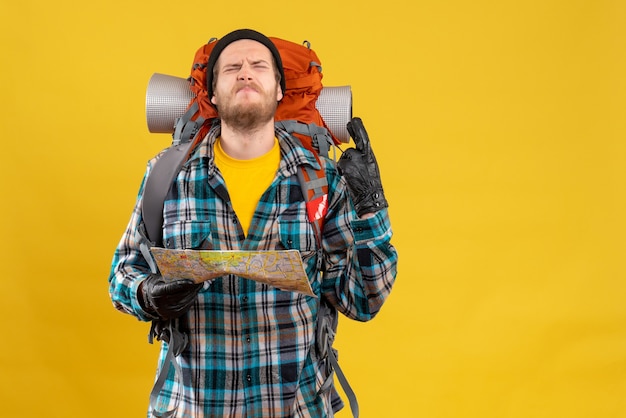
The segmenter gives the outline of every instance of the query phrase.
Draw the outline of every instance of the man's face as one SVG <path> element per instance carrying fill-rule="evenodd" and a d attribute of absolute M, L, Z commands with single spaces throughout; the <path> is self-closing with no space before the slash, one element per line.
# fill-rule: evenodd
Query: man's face
<path fill-rule="evenodd" d="M 215 65 L 214 76 L 215 83 L 214 92 L 211 102 L 217 106 L 219 115 L 223 122 L 235 128 L 244 130 L 252 129 L 273 119 L 278 102 L 282 97 L 282 92 L 277 78 L 272 55 L 269 49 L 260 43 L 252 40 L 242 39 L 229 44 L 221 53 Z"/>

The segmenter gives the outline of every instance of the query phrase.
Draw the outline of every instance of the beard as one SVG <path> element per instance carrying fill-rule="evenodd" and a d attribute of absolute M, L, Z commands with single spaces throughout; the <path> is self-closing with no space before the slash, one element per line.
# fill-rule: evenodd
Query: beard
<path fill-rule="evenodd" d="M 278 104 L 274 95 L 270 94 L 259 89 L 258 86 L 254 86 L 255 90 L 261 92 L 262 100 L 258 102 L 245 102 L 233 103 L 236 92 L 221 103 L 219 103 L 218 110 L 221 121 L 236 131 L 249 131 L 266 124 L 274 119 L 275 112 Z"/>

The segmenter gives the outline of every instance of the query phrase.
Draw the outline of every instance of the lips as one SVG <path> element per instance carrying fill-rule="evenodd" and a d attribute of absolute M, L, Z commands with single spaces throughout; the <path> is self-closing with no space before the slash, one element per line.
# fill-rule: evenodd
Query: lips
<path fill-rule="evenodd" d="M 245 85 L 240 87 L 235 91 L 238 93 L 244 91 L 242 92 L 248 91 L 252 91 L 257 93 L 259 92 L 259 88 L 251 84 L 247 84 Z"/>

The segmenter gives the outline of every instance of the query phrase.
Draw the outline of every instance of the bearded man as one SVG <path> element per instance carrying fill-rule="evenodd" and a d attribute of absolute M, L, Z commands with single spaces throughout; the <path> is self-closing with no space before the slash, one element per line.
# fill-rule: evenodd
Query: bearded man
<path fill-rule="evenodd" d="M 280 290 L 266 284 L 229 274 L 197 284 L 189 280 L 167 280 L 152 272 L 140 249 L 142 186 L 134 212 L 115 253 L 109 278 L 111 298 L 115 307 L 144 321 L 176 321 L 189 338 L 177 354 L 183 377 L 178 381 L 173 370 L 162 379 L 162 390 L 151 399 L 148 416 L 205 417 L 329 417 L 341 406 L 334 394 L 327 353 L 321 353 L 316 329 L 321 300 L 347 317 L 364 322 L 375 317 L 390 292 L 396 276 L 397 253 L 390 243 L 391 231 L 385 198 L 362 193 L 369 185 L 380 181 L 369 143 L 360 142 L 339 164 L 343 177 L 331 161 L 324 159 L 328 184 L 328 208 L 319 244 L 309 220 L 298 177 L 299 166 L 309 165 L 319 170 L 320 162 L 298 140 L 274 124 L 274 113 L 286 89 L 280 53 L 268 37 L 244 28 L 230 33 L 218 40 L 207 62 L 208 95 L 220 118 L 180 170 L 166 198 L 163 211 L 163 244 L 169 249 L 240 250 L 260 251 L 299 250 L 314 296 Z M 163 343 L 158 368 L 164 368 L 168 346 Z M 158 156 L 149 162 L 147 177 Z"/>

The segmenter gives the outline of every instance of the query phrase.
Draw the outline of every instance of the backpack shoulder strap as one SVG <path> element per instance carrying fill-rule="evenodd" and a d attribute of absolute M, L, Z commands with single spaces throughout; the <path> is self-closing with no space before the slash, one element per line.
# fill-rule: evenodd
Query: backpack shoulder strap
<path fill-rule="evenodd" d="M 320 160 L 321 167 L 318 171 L 307 165 L 299 166 L 298 177 L 306 205 L 308 218 L 314 229 L 318 246 L 317 263 L 317 272 L 321 271 L 323 262 L 322 237 L 323 222 L 328 209 L 328 183 L 324 166 L 324 162 Z M 338 362 L 336 353 L 332 346 L 335 336 L 338 320 L 337 311 L 324 300 L 320 300 L 317 323 L 317 347 L 320 358 L 326 358 L 330 365 L 330 369 L 335 372 L 343 390 L 348 399 L 352 413 L 354 418 L 359 418 L 359 406 L 356 396 Z M 330 373 L 320 390 L 322 391 L 330 389 L 332 385 L 334 373 Z M 333 392 L 333 398 L 339 395 Z"/>
<path fill-rule="evenodd" d="M 165 151 L 153 166 L 145 185 L 142 200 L 142 223 L 140 230 L 143 240 L 140 245 L 141 252 L 148 263 L 153 273 L 157 274 L 157 267 L 147 246 L 162 246 L 162 231 L 164 202 L 173 183 L 183 164 L 188 158 L 197 142 L 197 138 L 193 139 L 173 145 Z M 162 368 L 158 372 L 157 379 L 150 394 L 150 406 L 152 410 L 152 416 L 166 418 L 174 416 L 178 405 L 178 400 L 173 409 L 168 411 L 160 411 L 158 401 L 159 395 L 163 389 L 171 366 L 173 366 L 175 371 L 174 377 L 182 380 L 183 376 L 177 357 L 187 345 L 188 339 L 187 335 L 179 330 L 178 319 L 165 321 L 153 320 L 148 339 L 151 344 L 155 336 L 159 339 L 163 338 L 156 328 L 161 327 L 168 345 Z"/>
<path fill-rule="evenodd" d="M 196 141 L 191 140 L 170 146 L 156 162 L 152 168 L 151 172 L 147 179 L 143 194 L 142 203 L 142 218 L 145 226 L 145 230 L 148 240 L 154 245 L 161 245 L 162 237 L 163 211 L 164 202 L 167 194 L 174 180 L 182 166 L 189 156 Z"/>

